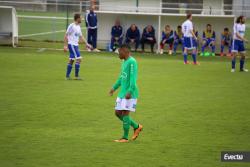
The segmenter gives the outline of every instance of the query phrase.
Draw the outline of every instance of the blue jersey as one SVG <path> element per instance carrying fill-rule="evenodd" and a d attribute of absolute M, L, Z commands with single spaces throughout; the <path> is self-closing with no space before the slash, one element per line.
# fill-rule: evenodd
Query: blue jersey
<path fill-rule="evenodd" d="M 181 32 L 175 31 L 174 34 L 174 38 L 179 40 L 183 39 L 183 33 Z"/>
<path fill-rule="evenodd" d="M 140 32 L 138 28 L 136 26 L 136 30 L 134 31 L 131 30 L 131 28 L 128 29 L 126 34 L 126 38 L 129 39 L 134 39 L 139 40 L 140 38 Z"/>
<path fill-rule="evenodd" d="M 147 30 L 147 26 L 146 29 L 145 27 L 143 31 L 142 38 L 148 39 L 146 38 L 151 38 L 155 39 L 155 31 L 153 27 L 151 32 L 148 32 Z"/>
<path fill-rule="evenodd" d="M 162 40 L 168 40 L 166 41 L 174 39 L 174 33 L 171 29 L 170 33 L 166 33 L 164 30 L 162 33 Z"/>
<path fill-rule="evenodd" d="M 227 42 L 231 42 L 232 41 L 232 37 L 231 33 L 228 33 L 227 35 L 223 32 L 221 35 L 221 40 Z"/>
<path fill-rule="evenodd" d="M 117 37 L 121 38 L 123 34 L 123 28 L 120 26 L 113 26 L 111 32 L 112 37 Z"/>
<path fill-rule="evenodd" d="M 96 13 L 92 12 L 88 12 L 90 13 L 87 13 L 86 18 L 86 26 L 90 29 L 96 29 L 97 27 L 97 17 Z"/>

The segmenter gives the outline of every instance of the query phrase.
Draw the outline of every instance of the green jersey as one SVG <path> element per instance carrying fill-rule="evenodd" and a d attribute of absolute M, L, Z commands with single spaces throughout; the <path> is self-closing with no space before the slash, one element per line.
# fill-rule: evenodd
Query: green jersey
<path fill-rule="evenodd" d="M 137 82 L 138 68 L 136 60 L 132 57 L 130 55 L 127 60 L 123 61 L 121 68 L 121 72 L 119 77 L 115 84 L 113 85 L 113 89 L 115 90 L 119 88 L 121 85 L 120 93 L 119 91 L 118 97 L 121 98 L 125 98 L 126 94 L 129 93 L 131 94 L 131 98 L 136 99 L 138 96 L 138 90 L 136 82 Z"/>

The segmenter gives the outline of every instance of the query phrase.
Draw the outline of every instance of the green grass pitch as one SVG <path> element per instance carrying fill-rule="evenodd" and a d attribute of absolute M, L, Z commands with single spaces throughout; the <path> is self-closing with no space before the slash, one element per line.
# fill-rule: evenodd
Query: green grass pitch
<path fill-rule="evenodd" d="M 202 66 L 183 65 L 181 56 L 164 56 L 145 54 L 133 54 L 139 63 L 139 78 L 138 82 L 140 93 L 137 111 L 131 116 L 144 125 L 144 130 L 135 142 L 125 143 L 115 143 L 111 141 L 122 136 L 122 124 L 114 115 L 114 103 L 116 96 L 109 97 L 108 92 L 118 75 L 120 67 L 120 61 L 115 54 L 105 53 L 96 54 L 82 53 L 84 60 L 81 67 L 81 76 L 85 79 L 81 81 L 68 81 L 64 80 L 67 59 L 67 55 L 61 51 L 47 51 L 41 52 L 36 49 L 11 48 L 1 47 L 0 58 L 0 146 L 0 167 L 7 167 L 129 167 L 249 167 L 250 163 L 220 163 L 220 152 L 229 150 L 240 151 L 250 151 L 250 123 L 250 83 L 250 73 L 230 73 L 230 62 L 229 58 L 212 57 L 198 58 Z"/>

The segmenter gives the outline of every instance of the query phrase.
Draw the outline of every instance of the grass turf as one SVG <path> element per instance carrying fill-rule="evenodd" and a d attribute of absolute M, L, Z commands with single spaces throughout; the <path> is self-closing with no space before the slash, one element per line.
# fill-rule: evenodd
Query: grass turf
<path fill-rule="evenodd" d="M 249 100 L 250 88 L 250 73 L 230 73 L 230 64 L 229 59 L 216 57 L 200 58 L 201 66 L 183 65 L 181 56 L 159 56 L 147 54 L 141 55 L 135 54 L 139 67 L 139 78 L 138 83 L 140 91 L 137 112 L 131 116 L 144 125 L 144 130 L 137 141 L 123 144 L 111 142 L 121 137 L 122 131 L 121 123 L 114 115 L 114 105 L 115 97 L 109 97 L 108 92 L 111 86 L 115 81 L 120 69 L 120 62 L 116 55 L 108 53 L 93 54 L 83 53 L 84 61 L 81 67 L 81 74 L 84 79 L 83 81 L 65 81 L 64 78 L 67 58 L 67 54 L 59 51 L 48 51 L 40 52 L 34 49 L 9 48 L 1 47 L 0 58 L 0 74 L 1 78 L 0 85 L 0 164 L 4 167 L 69 167 L 74 166 L 103 167 L 118 166 L 123 167 L 127 166 L 154 167 L 181 167 L 185 166 L 196 167 L 247 167 L 249 163 L 220 163 L 220 152 L 224 150 L 249 150 L 250 108 Z"/>

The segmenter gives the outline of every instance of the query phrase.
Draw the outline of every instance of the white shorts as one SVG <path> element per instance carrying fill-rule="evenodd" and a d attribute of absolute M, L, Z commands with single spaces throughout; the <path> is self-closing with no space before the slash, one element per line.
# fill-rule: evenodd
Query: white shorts
<path fill-rule="evenodd" d="M 135 112 L 137 101 L 137 99 L 126 99 L 124 98 L 122 99 L 118 97 L 116 100 L 115 110 L 124 110 L 128 111 Z"/>

